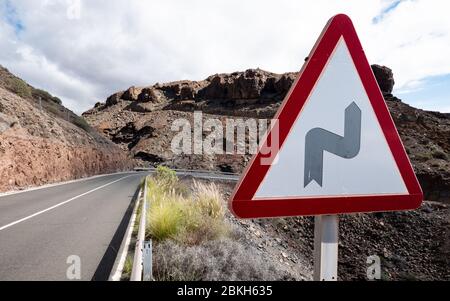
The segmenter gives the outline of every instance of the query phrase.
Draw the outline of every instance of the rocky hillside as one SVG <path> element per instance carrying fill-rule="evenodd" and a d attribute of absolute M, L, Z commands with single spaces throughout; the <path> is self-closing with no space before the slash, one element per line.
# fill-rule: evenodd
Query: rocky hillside
<path fill-rule="evenodd" d="M 113 172 L 131 167 L 130 161 L 126 153 L 114 144 L 100 135 L 87 124 L 85 120 L 64 107 L 59 99 L 42 90 L 34 88 L 12 74 L 0 65 L 0 191 L 6 191 L 14 189 L 68 180 L 101 173 Z"/>
<path fill-rule="evenodd" d="M 339 280 L 366 280 L 367 256 L 378 255 L 382 262 L 382 278 L 386 280 L 449 280 L 450 217 L 449 213 L 450 191 L 450 115 L 416 109 L 404 103 L 393 95 L 394 77 L 390 68 L 374 65 L 373 70 L 425 193 L 426 200 L 420 209 L 412 211 L 369 214 L 355 214 L 342 216 L 340 224 Z M 165 164 L 173 167 L 241 172 L 251 156 L 231 155 L 192 155 L 176 156 L 171 151 L 171 141 L 176 133 L 170 130 L 174 119 L 183 118 L 193 122 L 193 111 L 202 111 L 205 118 L 216 118 L 223 121 L 226 117 L 251 118 L 272 118 L 296 77 L 296 73 L 276 74 L 257 69 L 229 74 L 212 75 L 203 81 L 182 81 L 145 87 L 133 87 L 110 96 L 105 103 L 99 103 L 91 110 L 83 114 L 87 121 L 100 132 L 145 165 Z M 240 230 L 247 254 L 252 258 L 258 258 L 271 265 L 282 265 L 280 271 L 285 270 L 292 279 L 311 279 L 314 223 L 312 217 L 260 220 L 238 220 L 229 216 L 236 228 Z M 227 199 L 230 195 L 236 183 L 222 183 L 221 188 Z M 195 253 L 199 255 L 193 258 L 202 258 L 203 254 Z"/>
<path fill-rule="evenodd" d="M 412 211 L 341 215 L 339 222 L 339 280 L 367 280 L 367 256 L 378 255 L 381 262 L 381 275 L 383 280 L 403 280 L 450 280 L 449 268 L 450 264 L 450 210 L 449 206 L 440 202 L 426 201 L 420 209 Z M 252 259 L 257 258 L 268 264 L 282 265 L 276 270 L 286 271 L 290 279 L 301 280 L 312 280 L 313 263 L 314 217 L 302 217 L 275 219 L 241 220 L 228 215 L 229 219 L 236 227 L 241 234 L 242 244 L 246 246 L 246 254 Z M 226 198 L 229 198 L 234 188 L 235 183 L 224 182 L 219 185 Z"/>
<path fill-rule="evenodd" d="M 86 120 L 102 134 L 125 150 L 129 150 L 134 158 L 138 159 L 142 164 L 149 165 L 164 163 L 172 167 L 212 169 L 235 172 L 241 172 L 251 156 L 227 155 L 210 156 L 204 155 L 175 156 L 171 151 L 170 145 L 175 132 L 170 131 L 172 123 L 176 118 L 184 118 L 192 122 L 193 111 L 202 111 L 205 118 L 217 118 L 223 121 L 228 116 L 247 118 L 272 118 L 296 78 L 297 73 L 276 74 L 257 69 L 252 69 L 244 72 L 213 75 L 202 81 L 181 81 L 144 87 L 133 87 L 110 96 L 105 103 L 97 103 L 95 107 L 83 114 Z M 377 65 L 372 66 L 389 108 L 425 193 L 426 199 L 449 202 L 450 196 L 450 115 L 425 111 L 411 107 L 392 95 L 394 84 L 393 73 L 389 68 Z"/>

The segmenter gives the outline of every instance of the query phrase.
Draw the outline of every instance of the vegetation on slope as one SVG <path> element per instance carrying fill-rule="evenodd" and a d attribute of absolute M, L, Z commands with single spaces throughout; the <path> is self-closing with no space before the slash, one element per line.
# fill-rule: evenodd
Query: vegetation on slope
<path fill-rule="evenodd" d="M 89 133 L 93 132 L 91 128 L 84 118 L 77 115 L 63 106 L 60 98 L 51 95 L 49 92 L 35 88 L 19 78 L 10 73 L 7 69 L 0 66 L 0 87 L 5 89 L 32 103 L 33 105 L 43 109 L 57 117 L 64 119 Z"/>

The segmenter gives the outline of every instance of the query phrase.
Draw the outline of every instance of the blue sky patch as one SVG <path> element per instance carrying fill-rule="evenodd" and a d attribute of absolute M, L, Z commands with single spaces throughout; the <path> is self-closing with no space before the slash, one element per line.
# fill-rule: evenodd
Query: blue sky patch
<path fill-rule="evenodd" d="M 394 93 L 405 102 L 415 107 L 427 110 L 450 113 L 450 74 L 430 77 L 423 80 L 423 83 L 419 89 L 406 91 L 397 90 Z"/>
<path fill-rule="evenodd" d="M 1 8 L 0 6 L 2 18 L 5 18 L 6 22 L 7 23 L 14 28 L 16 35 L 18 35 L 25 30 L 25 27 L 19 17 L 17 11 L 15 7 L 11 2 L 10 0 L 5 0 L 7 1 L 2 2 Z"/>
<path fill-rule="evenodd" d="M 395 9 L 403 0 L 399 0 L 394 2 L 382 11 L 379 15 L 372 19 L 373 24 L 376 24 L 380 22 L 385 16 L 387 14 Z"/>

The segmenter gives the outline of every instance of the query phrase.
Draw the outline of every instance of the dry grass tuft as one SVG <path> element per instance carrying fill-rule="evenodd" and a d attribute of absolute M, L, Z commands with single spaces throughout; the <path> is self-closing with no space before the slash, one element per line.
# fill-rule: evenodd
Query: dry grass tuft
<path fill-rule="evenodd" d="M 222 197 L 215 183 L 211 183 L 207 185 L 200 182 L 194 181 L 193 188 L 193 199 L 195 203 L 195 207 L 205 216 L 210 217 L 214 219 L 224 219 L 225 213 L 223 206 L 223 202 Z"/>
<path fill-rule="evenodd" d="M 210 184 L 205 184 L 198 182 L 194 182 L 191 194 L 184 185 L 180 185 L 178 178 L 168 168 L 160 168 L 155 178 L 149 178 L 147 183 L 149 207 L 147 233 L 153 239 L 160 242 L 169 239 L 175 240 L 183 244 L 192 245 L 196 245 L 206 241 L 219 239 L 228 236 L 229 232 L 229 226 L 225 219 L 225 212 L 222 197 L 216 185 L 212 183 Z"/>

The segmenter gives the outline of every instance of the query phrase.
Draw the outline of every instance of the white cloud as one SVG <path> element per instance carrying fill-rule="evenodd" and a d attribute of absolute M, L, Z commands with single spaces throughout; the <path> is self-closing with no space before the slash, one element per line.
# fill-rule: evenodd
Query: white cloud
<path fill-rule="evenodd" d="M 353 20 L 371 63 L 385 64 L 394 70 L 398 89 L 410 89 L 426 77 L 450 73 L 450 58 L 446 56 L 450 51 L 450 19 L 446 16 L 449 6 L 445 0 L 425 1 L 402 1 L 394 9 L 386 11 L 377 23 L 372 20 L 398 1 L 375 0 L 371 1 L 270 1 L 256 0 L 252 1 L 224 0 L 219 1 L 197 0 L 193 1 L 91 0 L 81 0 L 80 19 L 71 5 L 77 0 L 10 0 L 17 12 L 16 19 L 22 23 L 24 30 L 18 32 L 6 17 L 4 8 L 0 26 L 0 63 L 31 83 L 50 91 L 63 99 L 66 105 L 78 112 L 88 109 L 97 101 L 104 100 L 109 94 L 132 85 L 144 85 L 178 79 L 202 79 L 211 74 L 219 72 L 229 72 L 257 67 L 276 72 L 298 71 L 326 22 L 335 13 L 347 13 Z"/>

